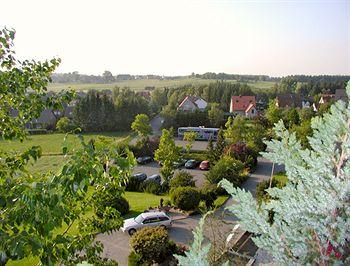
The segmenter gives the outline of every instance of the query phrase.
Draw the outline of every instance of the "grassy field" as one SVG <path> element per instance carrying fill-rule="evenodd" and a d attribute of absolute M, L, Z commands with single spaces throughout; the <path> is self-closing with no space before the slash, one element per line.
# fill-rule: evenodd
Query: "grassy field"
<path fill-rule="evenodd" d="M 0 140 L 0 145 L 2 149 L 9 151 L 22 151 L 30 147 L 38 145 L 42 147 L 42 151 L 44 155 L 53 155 L 62 154 L 62 145 L 66 134 L 56 133 L 54 134 L 32 135 L 28 135 L 28 139 L 21 143 L 21 142 L 16 140 L 12 141 L 8 141 Z M 101 137 L 112 138 L 117 140 L 127 136 L 131 132 L 108 132 L 104 133 L 102 132 L 100 133 L 86 133 L 82 134 L 85 140 L 88 141 L 93 138 Z M 81 147 L 80 141 L 76 135 L 71 135 L 71 134 L 67 136 L 67 144 L 69 150 L 76 149 Z"/>
<path fill-rule="evenodd" d="M 33 146 L 41 146 L 43 154 L 43 156 L 35 162 L 29 162 L 29 170 L 38 173 L 45 173 L 49 171 L 56 171 L 68 157 L 64 157 L 62 154 L 62 145 L 64 142 L 65 134 L 56 133 L 54 134 L 32 135 L 28 136 L 28 139 L 21 143 L 20 141 L 8 141 L 0 140 L 0 148 L 9 152 L 13 151 L 23 151 Z M 86 141 L 88 141 L 93 138 L 103 137 L 112 139 L 119 140 L 128 136 L 131 132 L 102 132 L 100 133 L 84 133 L 83 136 Z M 81 146 L 80 141 L 76 135 L 68 135 L 66 141 L 69 152 L 80 148 Z"/>
<path fill-rule="evenodd" d="M 93 84 L 75 83 L 71 84 L 55 83 L 49 84 L 48 89 L 52 91 L 59 91 L 63 89 L 71 89 L 79 91 L 82 90 L 97 89 L 95 90 L 111 89 L 117 86 L 122 88 L 124 87 L 128 87 L 135 90 L 144 90 L 148 86 L 153 86 L 156 88 L 170 87 L 174 87 L 186 85 L 190 84 L 195 85 L 199 85 L 208 84 L 212 82 L 216 82 L 216 80 L 210 79 L 188 78 L 182 78 L 184 79 L 166 80 L 151 79 L 147 80 L 132 80 L 120 81 L 110 84 Z M 260 82 L 249 82 L 248 84 L 255 88 L 260 89 L 267 89 L 272 88 L 274 82 L 266 82 L 262 81 Z M 236 83 L 236 80 L 228 80 L 228 82 Z"/>

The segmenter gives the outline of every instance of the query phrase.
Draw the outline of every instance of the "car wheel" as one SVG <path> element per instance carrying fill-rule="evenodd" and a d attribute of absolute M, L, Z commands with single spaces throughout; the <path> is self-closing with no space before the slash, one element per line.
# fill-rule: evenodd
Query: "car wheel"
<path fill-rule="evenodd" d="M 136 231 L 135 229 L 130 229 L 128 232 L 131 237 Z"/>

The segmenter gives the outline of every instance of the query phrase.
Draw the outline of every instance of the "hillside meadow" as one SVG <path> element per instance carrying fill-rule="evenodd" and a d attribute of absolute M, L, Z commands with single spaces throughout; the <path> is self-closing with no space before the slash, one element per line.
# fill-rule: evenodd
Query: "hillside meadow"
<path fill-rule="evenodd" d="M 183 78 L 181 79 L 165 80 L 153 79 L 131 80 L 120 81 L 113 83 L 108 84 L 80 83 L 52 83 L 48 85 L 48 90 L 53 91 L 60 91 L 64 89 L 72 89 L 77 91 L 93 89 L 98 90 L 111 89 L 117 86 L 121 88 L 128 87 L 134 90 L 143 90 L 147 87 L 163 88 L 166 87 L 177 87 L 187 85 L 203 85 L 218 81 L 213 79 L 187 78 Z M 258 82 L 248 82 L 247 84 L 251 86 L 256 89 L 271 89 L 275 82 L 263 81 Z M 237 83 L 237 80 L 225 80 L 228 82 Z"/>

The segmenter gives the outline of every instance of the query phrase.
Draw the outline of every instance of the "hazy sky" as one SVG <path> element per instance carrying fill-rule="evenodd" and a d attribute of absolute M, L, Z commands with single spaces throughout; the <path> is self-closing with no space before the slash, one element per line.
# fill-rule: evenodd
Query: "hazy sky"
<path fill-rule="evenodd" d="M 350 0 L 316 1 L 192 1 L 142 0 L 138 1 L 94 0 L 48 0 L 42 1 L 26 0 L 0 0 L 0 26 L 14 27 L 17 31 L 15 44 L 17 53 L 20 58 L 48 59 L 56 55 L 62 59 L 62 63 L 57 72 L 77 71 L 89 74 L 100 74 L 105 70 L 109 70 L 113 73 L 183 75 L 187 75 L 191 73 L 220 72 L 248 74 L 265 74 L 276 76 L 291 74 L 350 74 Z"/>

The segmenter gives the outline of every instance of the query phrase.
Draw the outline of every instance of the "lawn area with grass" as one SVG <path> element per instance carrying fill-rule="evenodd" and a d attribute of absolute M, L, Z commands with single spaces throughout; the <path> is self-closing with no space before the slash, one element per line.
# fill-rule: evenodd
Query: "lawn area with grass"
<path fill-rule="evenodd" d="M 52 134 L 29 135 L 25 141 L 21 142 L 18 140 L 6 141 L 8 140 L 0 140 L 0 145 L 1 149 L 8 151 L 23 151 L 33 146 L 41 146 L 43 155 L 54 154 L 62 154 L 62 145 L 64 141 L 66 134 L 60 133 L 54 133 Z M 99 137 L 104 137 L 113 139 L 117 140 L 128 136 L 131 132 L 100 132 L 96 133 L 83 133 L 82 135 L 86 141 Z M 69 134 L 67 137 L 67 142 L 68 150 L 76 149 L 81 147 L 80 141 L 77 135 Z"/>

